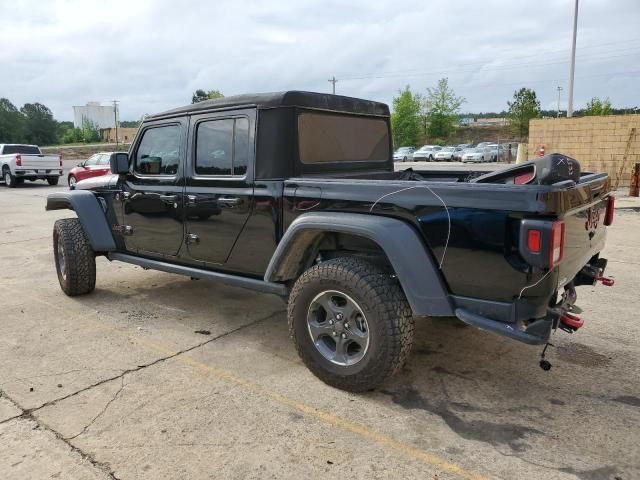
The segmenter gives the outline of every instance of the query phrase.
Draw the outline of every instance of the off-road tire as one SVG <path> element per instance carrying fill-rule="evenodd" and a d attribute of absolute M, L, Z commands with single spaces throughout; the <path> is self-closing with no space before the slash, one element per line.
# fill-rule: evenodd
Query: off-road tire
<path fill-rule="evenodd" d="M 11 173 L 8 167 L 5 166 L 2 171 L 2 178 L 5 182 L 6 187 L 11 188 L 15 188 L 18 184 L 18 179 L 13 175 Z"/>
<path fill-rule="evenodd" d="M 289 331 L 301 359 L 313 374 L 329 385 L 353 392 L 367 391 L 378 387 L 403 366 L 409 355 L 413 343 L 414 323 L 409 305 L 397 279 L 378 267 L 362 259 L 351 257 L 343 257 L 320 263 L 305 271 L 295 283 L 290 295 L 288 305 L 288 317 Z M 315 296 L 326 290 L 336 290 L 346 294 L 355 300 L 361 308 L 367 320 L 369 331 L 369 346 L 363 358 L 354 365 L 342 366 L 334 364 L 325 358 L 314 345 L 307 326 L 307 316 L 310 305 Z"/>
<path fill-rule="evenodd" d="M 59 177 L 57 176 L 49 176 L 51 177 L 47 177 L 47 181 L 50 186 L 53 186 L 58 185 L 59 181 Z"/>
<path fill-rule="evenodd" d="M 78 218 L 59 219 L 54 223 L 53 238 L 53 245 L 56 269 L 60 285 L 65 294 L 69 296 L 75 296 L 90 293 L 95 289 L 96 275 L 95 255 L 88 238 Z M 60 262 L 59 244 L 61 245 L 64 261 Z"/>

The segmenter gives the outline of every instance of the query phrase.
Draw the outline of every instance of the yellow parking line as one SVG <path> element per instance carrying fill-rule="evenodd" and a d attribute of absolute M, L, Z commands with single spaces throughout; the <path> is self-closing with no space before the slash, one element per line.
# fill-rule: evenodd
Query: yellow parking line
<path fill-rule="evenodd" d="M 180 362 L 204 373 L 212 375 L 221 380 L 233 383 L 282 405 L 292 408 L 316 419 L 335 426 L 343 430 L 357 435 L 384 447 L 390 448 L 418 461 L 430 466 L 468 480 L 485 480 L 487 477 L 465 469 L 444 459 L 420 449 L 369 429 L 363 425 L 357 424 L 288 397 L 263 387 L 228 371 L 198 361 L 185 354 L 172 358 Z M 127 338 L 165 355 L 174 355 L 176 351 L 162 345 L 140 338 L 131 336 L 127 332 L 95 320 L 90 316 L 78 316 L 73 319 L 82 320 L 98 329 L 111 332 Z M 33 297 L 30 301 L 35 301 L 56 310 L 66 313 L 65 309 L 48 301 Z M 9 287 L 2 287 L 19 296 L 20 292 Z"/>

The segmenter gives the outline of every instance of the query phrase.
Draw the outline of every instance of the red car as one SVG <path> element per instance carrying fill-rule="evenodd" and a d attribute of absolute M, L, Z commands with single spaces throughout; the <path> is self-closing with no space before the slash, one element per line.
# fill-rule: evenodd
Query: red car
<path fill-rule="evenodd" d="M 70 187 L 75 186 L 76 183 L 82 180 L 93 177 L 105 175 L 111 173 L 110 168 L 110 161 L 111 152 L 101 152 L 93 155 L 85 161 L 79 164 L 70 171 L 68 175 L 68 183 Z"/>

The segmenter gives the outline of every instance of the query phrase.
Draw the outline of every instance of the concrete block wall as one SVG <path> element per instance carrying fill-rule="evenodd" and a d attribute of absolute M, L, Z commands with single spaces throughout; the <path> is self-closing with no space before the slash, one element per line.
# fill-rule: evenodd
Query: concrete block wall
<path fill-rule="evenodd" d="M 640 163 L 640 114 L 632 115 L 617 115 L 551 119 L 534 119 L 530 121 L 528 151 L 528 159 L 537 157 L 540 146 L 544 145 L 546 153 L 556 152 L 565 154 L 580 161 L 583 171 L 608 172 L 614 184 L 620 169 L 631 129 L 635 127 L 636 134 L 631 143 L 628 157 L 620 181 L 620 186 L 628 187 L 630 182 L 630 176 L 634 163 Z"/>

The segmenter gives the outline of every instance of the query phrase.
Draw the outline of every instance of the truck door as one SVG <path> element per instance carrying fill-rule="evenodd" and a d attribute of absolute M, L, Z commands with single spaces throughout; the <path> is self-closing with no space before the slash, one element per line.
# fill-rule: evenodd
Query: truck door
<path fill-rule="evenodd" d="M 168 257 L 176 256 L 184 238 L 184 228 L 182 216 L 182 208 L 184 184 L 183 170 L 186 153 L 186 134 L 188 125 L 187 118 L 165 120 L 147 124 L 137 139 L 131 153 L 132 166 L 124 184 L 121 196 L 123 204 L 123 236 L 127 250 L 145 255 Z"/>
<path fill-rule="evenodd" d="M 241 111 L 212 113 L 192 116 L 189 133 L 189 151 L 186 169 L 185 205 L 184 210 L 186 233 L 186 248 L 181 255 L 190 260 L 213 265 L 224 265 L 249 216 L 252 207 L 253 187 L 253 162 L 254 154 L 255 108 Z"/>

